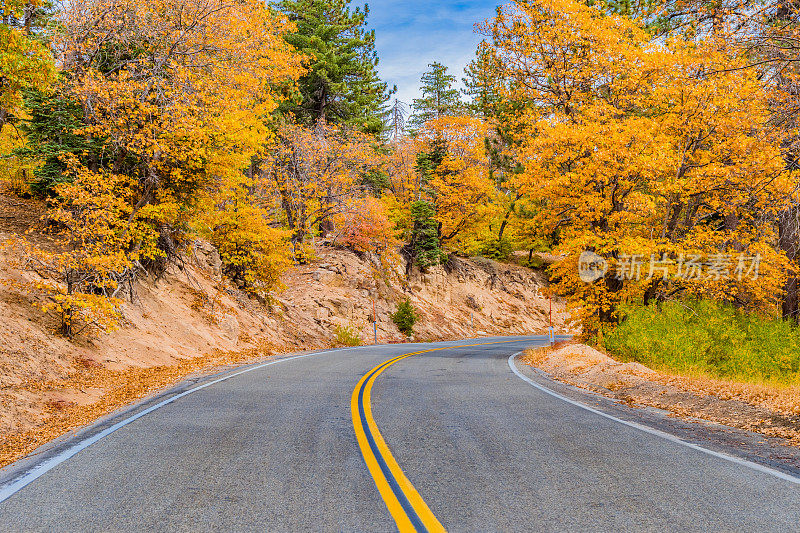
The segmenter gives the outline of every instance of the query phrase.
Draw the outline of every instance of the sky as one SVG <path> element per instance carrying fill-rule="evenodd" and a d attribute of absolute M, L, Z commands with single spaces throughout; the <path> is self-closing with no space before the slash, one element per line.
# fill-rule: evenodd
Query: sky
<path fill-rule="evenodd" d="M 372 0 L 367 2 L 371 11 L 367 23 L 376 33 L 376 48 L 380 59 L 379 70 L 381 76 L 391 87 L 397 84 L 398 90 L 396 97 L 410 106 L 414 98 L 419 98 L 419 79 L 429 63 L 437 61 L 447 66 L 450 73 L 456 76 L 460 85 L 464 67 L 474 56 L 475 50 L 482 37 L 475 32 L 474 24 L 494 17 L 496 5 L 503 2 L 496 0 L 441 1 L 437 2 L 420 0 L 404 1 Z M 363 1 L 353 0 L 352 6 L 362 5 Z"/>

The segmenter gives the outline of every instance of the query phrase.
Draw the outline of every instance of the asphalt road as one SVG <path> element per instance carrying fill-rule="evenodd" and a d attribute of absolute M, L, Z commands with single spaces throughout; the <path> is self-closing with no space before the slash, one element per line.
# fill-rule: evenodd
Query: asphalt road
<path fill-rule="evenodd" d="M 457 348 L 452 346 L 489 342 L 493 339 L 424 345 L 396 345 L 339 350 L 286 360 L 246 371 L 187 384 L 118 415 L 0 473 L 0 531 L 394 531 L 412 522 L 434 530 L 440 524 L 450 531 L 800 531 L 800 483 L 672 441 L 587 410 L 538 389 L 511 371 L 508 356 L 545 340 L 531 336 L 507 342 Z M 398 355 L 429 350 L 380 366 Z"/>

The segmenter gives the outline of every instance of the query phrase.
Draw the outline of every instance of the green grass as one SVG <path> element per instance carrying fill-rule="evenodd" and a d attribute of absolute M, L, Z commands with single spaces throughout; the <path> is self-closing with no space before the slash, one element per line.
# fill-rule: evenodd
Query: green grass
<path fill-rule="evenodd" d="M 601 345 L 609 352 L 626 360 L 633 360 L 653 368 L 688 374 L 701 374 L 719 378 L 752 382 L 788 385 L 800 383 L 800 332 L 796 326 L 786 321 L 743 313 L 730 306 L 704 300 L 682 302 L 670 302 L 648 306 L 630 306 L 622 310 L 624 318 L 619 326 L 603 335 Z"/>

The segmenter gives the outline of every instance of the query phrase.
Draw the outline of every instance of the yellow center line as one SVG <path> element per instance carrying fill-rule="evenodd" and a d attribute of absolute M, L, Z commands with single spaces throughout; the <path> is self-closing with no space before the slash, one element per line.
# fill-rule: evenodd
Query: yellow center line
<path fill-rule="evenodd" d="M 399 355 L 380 364 L 365 374 L 357 384 L 351 397 L 351 414 L 356 437 L 366 465 L 389 511 L 401 532 L 418 530 L 436 532 L 446 531 L 404 473 L 392 455 L 373 418 L 371 407 L 371 390 L 378 376 L 389 367 L 398 362 L 415 355 L 443 350 L 507 343 L 520 341 L 497 341 L 493 342 L 456 346 L 449 346 L 425 350 Z"/>

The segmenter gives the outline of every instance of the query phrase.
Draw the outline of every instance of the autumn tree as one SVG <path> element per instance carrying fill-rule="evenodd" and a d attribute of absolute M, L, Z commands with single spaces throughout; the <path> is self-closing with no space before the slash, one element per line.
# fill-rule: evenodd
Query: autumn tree
<path fill-rule="evenodd" d="M 272 288 L 289 262 L 285 234 L 273 229 L 249 196 L 251 182 L 244 171 L 271 140 L 267 121 L 278 106 L 282 89 L 300 76 L 302 59 L 282 38 L 291 25 L 256 0 L 96 1 L 65 3 L 59 15 L 61 30 L 52 41 L 62 73 L 53 95 L 29 89 L 30 120 L 21 129 L 29 135 L 31 156 L 44 162 L 39 175 L 54 196 L 47 217 L 59 239 L 57 251 L 42 250 L 22 240 L 18 243 L 25 266 L 40 274 L 42 280 L 28 289 L 43 296 L 45 310 L 60 313 L 60 332 L 72 337 L 79 321 L 106 329 L 113 326 L 116 296 L 132 295 L 137 273 L 148 267 L 162 269 L 199 225 L 221 249 L 227 271 L 255 290 Z"/>
<path fill-rule="evenodd" d="M 36 31 L 45 15 L 45 2 L 41 0 L 1 0 L 0 8 L 0 128 L 10 119 L 16 116 L 23 107 L 23 91 L 31 89 L 45 89 L 51 82 L 55 74 L 55 69 L 51 52 Z"/>
<path fill-rule="evenodd" d="M 291 240 L 298 258 L 302 258 L 302 245 L 309 235 L 326 235 L 332 232 L 334 216 L 346 212 L 350 201 L 365 196 L 364 176 L 376 171 L 381 164 L 381 159 L 374 147 L 372 137 L 347 127 L 319 124 L 313 129 L 285 122 L 278 128 L 278 143 L 269 158 L 263 170 L 263 192 L 266 201 L 270 200 L 281 209 L 283 219 L 291 234 Z"/>
<path fill-rule="evenodd" d="M 284 105 L 304 126 L 313 127 L 318 123 L 343 124 L 374 135 L 383 131 L 384 105 L 389 96 L 386 83 L 381 81 L 377 71 L 378 59 L 376 51 L 374 30 L 366 30 L 369 6 L 350 8 L 350 0 L 282 0 L 274 5 L 297 26 L 294 30 L 286 34 L 287 42 L 308 57 L 308 70 L 300 79 L 295 100 Z"/>
<path fill-rule="evenodd" d="M 242 290 L 261 297 L 282 286 L 281 276 L 292 264 L 291 249 L 288 245 L 290 232 L 273 224 L 270 210 L 260 202 L 251 192 L 255 182 L 242 183 L 237 181 L 212 194 L 205 200 L 208 204 L 208 209 L 202 211 L 198 218 L 200 234 L 209 240 L 218 250 L 225 274 Z"/>
<path fill-rule="evenodd" d="M 64 31 L 56 45 L 62 65 L 70 72 L 68 94 L 82 105 L 86 123 L 79 131 L 89 142 L 102 138 L 105 148 L 100 158 L 85 162 L 92 172 L 102 168 L 136 177 L 137 185 L 132 202 L 133 214 L 147 219 L 159 231 L 162 250 L 173 253 L 184 232 L 188 230 L 200 199 L 208 191 L 226 190 L 222 181 L 236 179 L 271 137 L 264 120 L 279 105 L 277 87 L 299 77 L 301 59 L 282 38 L 290 26 L 257 1 L 187 0 L 166 3 L 160 0 L 105 2 L 95 1 L 67 4 L 63 13 Z"/>
<path fill-rule="evenodd" d="M 569 0 L 520 1 L 502 9 L 488 29 L 505 72 L 523 91 L 505 92 L 504 99 L 525 99 L 529 104 L 515 125 L 527 134 L 523 143 L 513 151 L 525 169 L 513 179 L 524 195 L 545 205 L 539 216 L 544 227 L 561 229 L 560 251 L 569 257 L 558 268 L 562 288 L 580 308 L 588 334 L 596 331 L 602 322 L 612 321 L 619 301 L 683 292 L 728 301 L 749 309 L 771 309 L 780 290 L 784 260 L 770 245 L 774 238 L 774 212 L 785 200 L 788 183 L 778 144 L 767 125 L 767 101 L 754 72 L 728 68 L 746 61 L 714 39 L 672 37 L 660 42 L 630 19 L 605 13 L 596 7 Z M 626 275 L 633 256 L 658 258 L 675 266 L 688 254 L 710 257 L 745 253 L 763 257 L 759 281 L 726 277 L 675 281 L 659 274 L 640 278 Z M 582 283 L 577 274 L 577 256 L 587 248 L 606 258 L 617 273 L 593 284 Z"/>
<path fill-rule="evenodd" d="M 21 268 L 38 274 L 38 280 L 24 284 L 21 288 L 41 297 L 39 308 L 58 317 L 56 331 L 71 338 L 89 328 L 99 331 L 113 330 L 117 327 L 119 318 L 119 297 L 127 296 L 126 291 L 132 291 L 132 283 L 141 258 L 157 255 L 158 235 L 140 214 L 135 213 L 131 202 L 136 190 L 136 180 L 122 174 L 114 174 L 109 171 L 93 172 L 73 160 L 68 162 L 67 172 L 72 176 L 55 187 L 56 197 L 48 214 L 53 242 L 51 246 L 43 249 L 32 245 L 23 238 L 12 239 L 11 244 L 17 248 Z"/>
<path fill-rule="evenodd" d="M 368 197 L 353 199 L 343 211 L 335 216 L 334 242 L 359 252 L 370 252 L 382 257 L 388 257 L 395 254 L 399 243 L 392 225 L 388 217 L 385 204 L 375 197 L 367 196 Z"/>
<path fill-rule="evenodd" d="M 484 141 L 489 127 L 478 118 L 462 117 L 446 117 L 430 120 L 420 133 L 421 139 L 427 139 L 431 145 L 444 147 L 442 153 L 432 170 L 429 182 L 430 193 L 440 231 L 440 238 L 442 242 L 463 250 L 469 249 L 474 242 L 480 240 L 482 227 L 492 215 L 495 207 L 494 187 L 489 175 Z"/>

